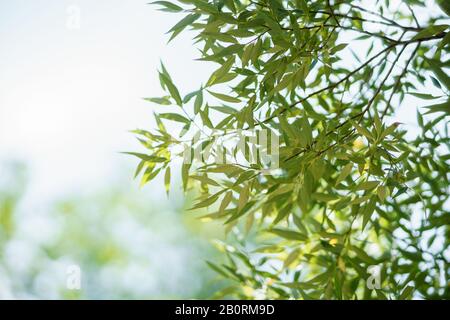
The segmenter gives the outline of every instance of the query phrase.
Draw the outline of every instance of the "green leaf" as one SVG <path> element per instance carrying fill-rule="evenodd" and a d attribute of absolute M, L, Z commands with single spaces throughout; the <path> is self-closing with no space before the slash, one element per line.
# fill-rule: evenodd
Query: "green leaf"
<path fill-rule="evenodd" d="M 372 197 L 370 201 L 363 207 L 362 214 L 363 218 L 362 229 L 363 231 L 365 228 L 365 227 L 370 220 L 375 209 L 376 201 L 375 197 Z"/>
<path fill-rule="evenodd" d="M 244 46 L 245 45 L 239 44 L 234 44 L 232 45 L 227 47 L 223 49 L 219 52 L 210 56 L 205 57 L 198 60 L 209 61 L 215 61 L 219 62 L 221 58 L 226 57 L 228 57 L 241 51 Z"/>
<path fill-rule="evenodd" d="M 436 97 L 430 94 L 419 93 L 415 92 L 408 92 L 408 94 L 409 94 L 422 99 L 427 100 L 437 99 L 441 97 Z"/>
<path fill-rule="evenodd" d="M 359 259 L 369 265 L 373 265 L 377 264 L 377 260 L 376 260 L 370 256 L 362 249 L 356 246 L 352 245 L 351 244 L 350 248 L 352 252 L 354 252 Z"/>
<path fill-rule="evenodd" d="M 344 44 L 340 44 L 334 47 L 330 50 L 330 54 L 332 55 L 346 48 L 348 44 L 342 43 Z"/>
<path fill-rule="evenodd" d="M 424 114 L 429 114 L 433 113 L 442 112 L 447 113 L 445 114 L 450 115 L 450 99 L 443 103 L 423 107 L 429 110 Z"/>
<path fill-rule="evenodd" d="M 211 86 L 215 84 L 221 83 L 224 81 L 221 81 L 228 73 L 233 65 L 236 58 L 232 57 L 226 62 L 222 66 L 212 74 L 207 83 L 207 86 Z"/>
<path fill-rule="evenodd" d="M 238 211 L 241 211 L 248 202 L 249 197 L 250 193 L 250 188 L 248 184 L 246 184 L 242 189 L 239 196 L 238 207 Z"/>
<path fill-rule="evenodd" d="M 167 159 L 163 157 L 159 157 L 145 154 L 132 152 L 123 152 L 123 154 L 131 155 L 137 157 L 142 160 L 144 160 L 148 162 L 153 162 L 157 163 L 161 162 L 165 162 L 169 159 Z"/>
<path fill-rule="evenodd" d="M 314 193 L 313 195 L 312 193 L 312 198 L 319 201 L 323 202 L 327 202 L 339 199 L 340 198 L 336 195 L 320 193 Z"/>
<path fill-rule="evenodd" d="M 240 99 L 229 96 L 224 94 L 218 93 L 213 92 L 208 90 L 209 93 L 215 97 L 223 101 L 231 103 L 240 103 L 241 101 Z"/>
<path fill-rule="evenodd" d="M 172 40 L 181 32 L 188 26 L 195 22 L 197 19 L 201 17 L 201 15 L 199 14 L 192 14 L 185 17 L 180 21 L 173 27 L 170 29 L 168 33 L 171 33 L 172 31 L 172 35 L 169 41 L 169 42 Z"/>
<path fill-rule="evenodd" d="M 179 114 L 173 113 L 163 113 L 159 114 L 159 116 L 160 118 L 174 121 L 186 124 L 190 123 L 190 120 Z"/>
<path fill-rule="evenodd" d="M 337 179 L 335 184 L 336 186 L 338 185 L 348 177 L 352 170 L 353 166 L 353 164 L 352 163 L 348 163 L 343 169 Z"/>
<path fill-rule="evenodd" d="M 305 235 L 301 233 L 293 231 L 282 229 L 274 228 L 276 229 L 273 229 L 269 230 L 269 232 L 286 239 L 293 240 L 303 241 L 307 241 L 308 239 L 309 238 Z"/>
<path fill-rule="evenodd" d="M 143 98 L 143 100 L 150 102 L 152 102 L 161 105 L 169 105 L 171 104 L 170 99 L 170 97 L 162 97 L 160 98 L 157 97 L 153 98 Z"/>
<path fill-rule="evenodd" d="M 192 2 L 196 7 L 198 9 L 207 13 L 211 13 L 214 14 L 218 13 L 218 7 L 214 5 L 207 2 L 209 1 L 199 0 L 189 0 L 189 2 Z"/>
<path fill-rule="evenodd" d="M 428 64 L 433 72 L 437 77 L 442 84 L 448 89 L 446 90 L 450 90 L 450 78 L 447 73 L 447 72 L 444 71 L 437 61 L 428 59 L 424 59 Z"/>
<path fill-rule="evenodd" d="M 414 291 L 415 290 L 413 286 L 407 286 L 402 292 L 398 299 L 400 300 L 404 300 L 409 299 L 411 298 Z"/>
<path fill-rule="evenodd" d="M 183 190 L 186 191 L 188 187 L 189 173 L 190 168 L 190 164 L 188 163 L 183 163 L 181 170 L 182 174 L 182 176 Z"/>
<path fill-rule="evenodd" d="M 231 202 L 233 198 L 233 194 L 232 191 L 230 191 L 226 193 L 221 203 L 219 210 L 219 215 L 222 215 L 225 211 L 228 206 Z"/>
<path fill-rule="evenodd" d="M 175 85 L 173 84 L 171 80 L 166 74 L 162 73 L 160 73 L 160 75 L 161 79 L 168 89 L 172 97 L 176 102 L 179 106 L 182 106 L 182 100 L 179 92 Z"/>
<path fill-rule="evenodd" d="M 354 126 L 358 133 L 364 136 L 370 140 L 373 140 L 373 137 L 369 131 L 365 128 L 354 122 L 352 122 L 353 126 Z"/>
<path fill-rule="evenodd" d="M 235 37 L 234 37 L 231 35 L 226 33 L 214 32 L 205 32 L 201 33 L 201 36 L 206 39 L 213 39 L 224 42 L 229 43 L 237 44 L 238 42 Z"/>
<path fill-rule="evenodd" d="M 199 113 L 203 105 L 203 88 L 198 91 L 194 104 L 194 113 L 197 114 Z"/>
<path fill-rule="evenodd" d="M 202 176 L 192 175 L 190 178 L 200 181 L 205 184 L 208 184 L 214 186 L 220 186 L 216 181 L 211 179 L 206 176 Z"/>
<path fill-rule="evenodd" d="M 215 203 L 218 199 L 218 194 L 216 194 L 209 197 L 204 200 L 199 202 L 190 209 L 188 210 L 194 210 L 202 208 L 207 207 Z"/>
<path fill-rule="evenodd" d="M 380 141 L 382 141 L 385 137 L 390 135 L 395 132 L 395 131 L 399 125 L 399 123 L 395 123 L 393 124 L 384 130 L 378 139 Z"/>
<path fill-rule="evenodd" d="M 421 39 L 431 37 L 440 33 L 446 30 L 449 26 L 447 25 L 432 25 L 428 27 L 416 34 L 412 39 L 413 40 Z"/>
<path fill-rule="evenodd" d="M 286 268 L 290 266 L 299 256 L 301 252 L 301 250 L 299 249 L 295 249 L 294 251 L 293 249 L 285 260 L 283 266 L 283 268 Z"/>
<path fill-rule="evenodd" d="M 384 203 L 386 199 L 389 194 L 389 188 L 386 186 L 379 186 L 377 189 L 377 194 L 381 202 Z"/>
<path fill-rule="evenodd" d="M 182 10 L 184 9 L 177 5 L 167 1 L 156 1 L 148 4 L 160 5 L 164 7 L 160 9 L 160 11 L 173 12 L 177 12 L 184 11 Z"/>
<path fill-rule="evenodd" d="M 366 181 L 361 183 L 354 189 L 357 190 L 369 190 L 373 189 L 378 186 L 379 182 L 377 181 Z"/>
<path fill-rule="evenodd" d="M 226 278 L 229 278 L 230 276 L 227 272 L 223 270 L 223 269 L 212 262 L 206 261 L 207 265 L 213 270 L 221 275 Z"/>
<path fill-rule="evenodd" d="M 165 187 L 167 195 L 169 195 L 170 187 L 171 175 L 171 171 L 170 166 L 168 166 L 165 173 L 165 180 L 164 178 L 165 183 Z"/>

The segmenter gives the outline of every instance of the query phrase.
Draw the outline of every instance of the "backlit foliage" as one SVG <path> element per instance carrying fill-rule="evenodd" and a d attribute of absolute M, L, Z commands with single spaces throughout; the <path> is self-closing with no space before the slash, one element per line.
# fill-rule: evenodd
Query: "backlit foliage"
<path fill-rule="evenodd" d="M 171 179 L 170 165 L 182 155 L 181 148 L 185 145 L 215 154 L 220 150 L 213 142 L 217 135 L 231 139 L 244 130 L 267 130 L 280 137 L 279 169 L 263 174 L 268 164 L 261 161 L 247 164 L 238 148 L 228 150 L 235 162 L 224 164 L 195 162 L 180 165 L 184 190 L 193 189 L 200 193 L 194 207 L 195 211 L 209 209 L 205 217 L 222 221 L 225 231 L 237 235 L 239 245 L 220 245 L 227 260 L 208 262 L 222 277 L 231 279 L 235 284 L 219 293 L 215 297 L 263 298 L 346 299 L 389 298 L 449 298 L 449 155 L 448 117 L 450 112 L 449 42 L 449 1 L 431 2 L 437 13 L 432 17 L 423 0 L 391 1 L 285 0 L 182 0 L 154 2 L 161 10 L 180 14 L 183 19 L 170 30 L 170 40 L 187 29 L 193 29 L 201 60 L 216 63 L 216 70 L 197 91 L 182 96 L 163 64 L 158 75 L 166 96 L 146 100 L 161 106 L 155 114 L 157 129 L 153 131 L 135 130 L 148 153 L 132 153 L 141 159 L 138 169 L 144 185 L 162 172 L 168 191 Z M 368 267 L 381 266 L 381 287 L 372 290 L 367 287 Z M 417 125 L 402 122 L 394 116 L 401 106 L 407 114 L 416 113 Z M 179 132 L 165 129 L 169 120 L 179 124 Z M 247 149 L 258 148 L 258 142 L 247 142 Z"/>

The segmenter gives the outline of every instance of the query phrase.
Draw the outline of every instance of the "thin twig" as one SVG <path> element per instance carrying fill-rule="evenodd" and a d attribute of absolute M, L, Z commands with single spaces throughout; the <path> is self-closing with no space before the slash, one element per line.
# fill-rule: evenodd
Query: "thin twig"
<path fill-rule="evenodd" d="M 394 86 L 391 94 L 389 98 L 386 106 L 381 116 L 381 120 L 383 120 L 386 115 L 389 108 L 394 95 L 399 86 L 400 86 L 401 80 L 406 74 L 409 65 L 413 59 L 420 46 L 419 42 L 416 47 L 407 61 L 404 67 L 402 72 L 399 76 Z"/>

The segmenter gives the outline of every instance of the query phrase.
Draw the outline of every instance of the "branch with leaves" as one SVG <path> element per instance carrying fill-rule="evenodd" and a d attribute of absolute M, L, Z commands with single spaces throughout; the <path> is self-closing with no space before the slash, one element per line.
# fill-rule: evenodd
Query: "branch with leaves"
<path fill-rule="evenodd" d="M 156 130 L 135 130 L 147 152 L 133 154 L 141 159 L 136 175 L 142 174 L 142 184 L 146 184 L 165 170 L 165 187 L 169 192 L 175 160 L 185 154 L 180 148 L 192 155 L 197 151 L 217 157 L 224 153 L 232 162 L 207 162 L 191 157 L 180 168 L 184 191 L 197 197 L 192 209 L 204 218 L 221 221 L 230 239 L 229 244 L 218 244 L 228 261 L 207 263 L 231 284 L 216 296 L 231 296 L 248 299 L 259 297 L 280 299 L 299 298 L 359 299 L 380 298 L 396 299 L 448 297 L 449 217 L 449 152 L 448 117 L 450 113 L 450 79 L 448 75 L 450 45 L 449 8 L 447 2 L 437 1 L 442 10 L 439 15 L 431 16 L 423 10 L 424 0 L 404 1 L 396 8 L 389 2 L 295 0 L 182 0 L 178 2 L 154 1 L 164 11 L 182 13 L 186 16 L 170 30 L 172 40 L 188 28 L 196 34 L 195 41 L 201 52 L 199 60 L 217 63 L 217 68 L 198 90 L 182 96 L 163 64 L 159 74 L 164 96 L 146 99 L 164 110 L 155 112 Z M 253 159 L 265 147 L 259 139 L 245 139 L 244 144 L 225 147 L 214 142 L 219 138 L 229 141 L 241 137 L 243 131 L 255 132 L 265 130 L 279 139 L 279 166 L 274 171 L 269 160 Z M 411 128 L 395 118 L 405 98 L 407 113 L 417 112 L 417 124 Z M 378 265 L 381 271 L 381 287 L 373 289 L 366 286 L 369 266 Z M 167 120 L 179 124 L 179 132 L 166 129 Z"/>

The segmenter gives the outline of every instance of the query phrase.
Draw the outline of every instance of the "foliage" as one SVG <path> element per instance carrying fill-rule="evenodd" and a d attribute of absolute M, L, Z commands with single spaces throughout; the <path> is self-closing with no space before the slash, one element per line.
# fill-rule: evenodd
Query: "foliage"
<path fill-rule="evenodd" d="M 327 0 L 181 0 L 177 2 L 155 1 L 161 10 L 183 14 L 183 19 L 169 31 L 171 40 L 189 27 L 196 33 L 195 40 L 202 52 L 199 60 L 216 63 L 218 68 L 197 91 L 182 96 L 163 64 L 159 76 L 166 96 L 146 99 L 165 110 L 154 114 L 158 129 L 134 131 L 149 152 L 135 155 L 141 159 L 137 173 L 143 172 L 142 183 L 147 183 L 164 170 L 166 187 L 170 186 L 170 165 L 187 153 L 179 151 L 187 143 L 193 154 L 195 149 L 218 156 L 223 148 L 213 143 L 217 136 L 231 140 L 239 136 L 242 130 L 267 130 L 279 136 L 279 170 L 266 171 L 270 163 L 249 161 L 248 154 L 237 147 L 226 151 L 235 161 L 227 164 L 184 161 L 181 170 L 184 190 L 199 187 L 200 193 L 194 209 L 210 208 L 207 217 L 223 221 L 227 232 L 232 231 L 240 237 L 241 246 L 221 246 L 228 257 L 227 263 L 208 263 L 220 274 L 235 281 L 236 285 L 224 290 L 221 296 L 312 299 L 427 298 L 449 298 L 449 264 L 449 152 L 448 117 L 450 113 L 449 34 L 448 2 L 438 1 L 442 9 L 437 16 L 425 16 L 425 1 L 420 0 L 372 2 Z M 409 115 L 417 105 L 417 128 L 408 131 L 408 124 L 394 122 L 396 112 L 405 99 Z M 381 289 L 370 290 L 366 285 L 369 266 L 381 266 Z M 169 120 L 180 124 L 178 132 L 165 128 Z M 245 151 L 260 147 L 257 141 L 246 141 Z"/>
<path fill-rule="evenodd" d="M 0 183 L 0 252 L 4 251 L 4 244 L 10 240 L 16 229 L 16 225 L 14 219 L 14 213 L 18 205 L 20 196 L 23 191 L 25 184 L 27 173 L 23 165 L 19 162 L 12 161 L 8 162 L 2 161 L 1 164 L 3 168 Z M 1 253 L 0 258 L 1 260 Z"/>

